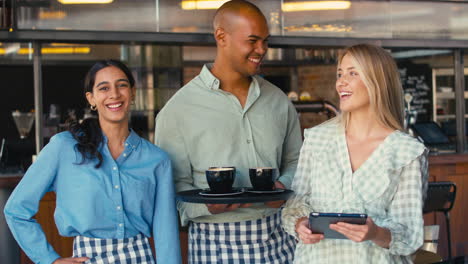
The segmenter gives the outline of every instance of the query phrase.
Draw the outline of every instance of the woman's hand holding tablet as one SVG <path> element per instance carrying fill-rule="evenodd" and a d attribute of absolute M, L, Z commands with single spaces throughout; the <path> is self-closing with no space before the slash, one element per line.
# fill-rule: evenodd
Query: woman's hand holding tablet
<path fill-rule="evenodd" d="M 306 217 L 301 217 L 296 223 L 296 228 L 295 228 L 298 238 L 305 244 L 314 244 L 320 242 L 323 238 L 324 240 L 324 235 L 322 234 L 318 234 L 314 233 L 309 229 L 308 218 Z"/>

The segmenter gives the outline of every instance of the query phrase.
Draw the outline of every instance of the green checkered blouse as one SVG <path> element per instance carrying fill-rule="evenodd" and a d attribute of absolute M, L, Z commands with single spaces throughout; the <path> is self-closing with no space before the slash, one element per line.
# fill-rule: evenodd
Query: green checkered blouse
<path fill-rule="evenodd" d="M 422 214 L 423 200 L 427 186 L 428 171 L 427 160 L 427 151 L 423 144 L 405 133 L 398 131 L 393 132 L 380 144 L 366 161 L 353 174 L 349 158 L 344 130 L 335 118 L 325 123 L 305 131 L 305 140 L 302 147 L 297 170 L 292 186 L 295 196 L 287 202 L 282 214 L 282 223 L 285 230 L 297 238 L 294 225 L 300 217 L 308 216 L 310 212 L 367 213 L 377 225 L 390 230 L 392 239 L 389 249 L 382 248 L 370 241 L 358 243 L 345 239 L 327 239 L 315 244 L 298 243 L 295 254 L 295 263 L 334 263 L 412 263 L 411 256 L 423 243 L 423 218 Z"/>

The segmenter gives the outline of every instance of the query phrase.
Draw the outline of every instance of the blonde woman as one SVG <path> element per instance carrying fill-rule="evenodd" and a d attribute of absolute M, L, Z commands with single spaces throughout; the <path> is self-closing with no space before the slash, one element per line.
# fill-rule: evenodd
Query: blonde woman
<path fill-rule="evenodd" d="M 283 228 L 299 241 L 295 253 L 295 263 L 357 263 L 411 263 L 411 256 L 423 243 L 423 219 L 422 214 L 423 198 L 427 184 L 427 150 L 420 142 L 403 132 L 403 112 L 402 89 L 396 64 L 389 53 L 379 47 L 365 44 L 359 44 L 346 49 L 340 58 L 337 73 L 336 89 L 340 98 L 341 116 L 305 131 L 305 140 L 301 150 L 298 167 L 292 187 L 296 194 L 286 205 L 282 217 Z M 331 224 L 330 228 L 344 235 L 347 239 L 331 239 L 314 233 L 309 229 L 308 216 L 311 212 L 342 213 L 363 213 L 369 215 L 364 225 L 343 223 Z"/>

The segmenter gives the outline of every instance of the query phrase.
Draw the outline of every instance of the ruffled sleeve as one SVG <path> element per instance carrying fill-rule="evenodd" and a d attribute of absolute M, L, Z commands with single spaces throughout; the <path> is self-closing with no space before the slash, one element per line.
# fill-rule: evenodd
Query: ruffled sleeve
<path fill-rule="evenodd" d="M 427 187 L 428 173 L 427 151 L 423 144 L 405 134 L 401 133 L 392 143 L 392 148 L 389 152 L 393 154 L 388 156 L 385 161 L 391 174 L 396 177 L 397 186 L 396 191 L 389 206 L 385 217 L 377 217 L 373 219 L 378 226 L 388 229 L 391 233 L 391 242 L 388 250 L 390 254 L 406 256 L 412 254 L 423 244 L 423 218 L 422 211 L 424 198 Z"/>

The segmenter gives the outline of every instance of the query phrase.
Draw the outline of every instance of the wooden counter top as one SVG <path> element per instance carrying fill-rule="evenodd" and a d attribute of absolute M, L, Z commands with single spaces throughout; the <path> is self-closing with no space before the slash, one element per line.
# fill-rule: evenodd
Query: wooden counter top
<path fill-rule="evenodd" d="M 431 155 L 429 158 L 429 181 L 441 182 L 442 181 L 449 181 L 455 183 L 457 187 L 457 191 L 454 205 L 450 213 L 450 223 L 452 247 L 452 256 L 463 256 L 468 255 L 468 226 L 465 224 L 468 217 L 468 211 L 464 209 L 468 206 L 468 154 L 441 154 L 439 155 Z M 439 234 L 439 239 L 438 254 L 447 259 L 448 253 L 447 246 L 446 223 L 442 213 L 431 213 L 425 215 L 425 225 L 437 224 L 440 225 Z"/>
<path fill-rule="evenodd" d="M 23 174 L 17 173 L 0 173 L 0 188 L 14 188 L 19 183 L 22 178 Z"/>
<path fill-rule="evenodd" d="M 429 165 L 451 164 L 468 163 L 468 154 L 441 154 L 437 155 L 430 155 L 429 158 Z"/>

